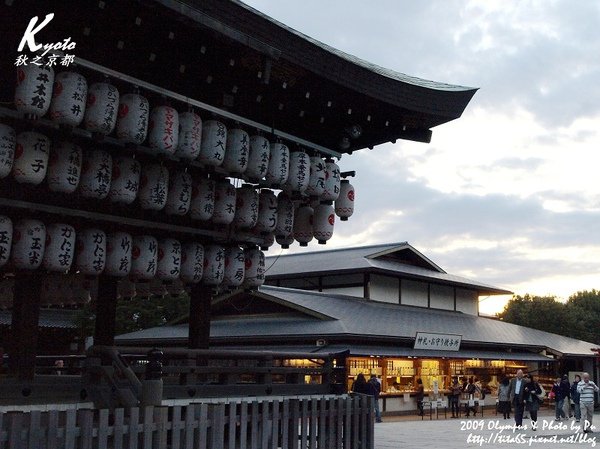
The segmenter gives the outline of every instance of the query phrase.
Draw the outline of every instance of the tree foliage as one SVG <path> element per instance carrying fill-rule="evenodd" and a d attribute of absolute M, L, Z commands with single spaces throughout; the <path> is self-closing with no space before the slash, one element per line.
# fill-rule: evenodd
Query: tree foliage
<path fill-rule="evenodd" d="M 533 296 L 527 294 L 523 296 L 515 295 L 508 303 L 502 312 L 496 315 L 502 320 L 507 322 L 566 336 L 577 339 L 600 344 L 600 291 L 593 290 L 578 292 L 571 296 L 567 302 L 561 302 L 552 296 Z"/>

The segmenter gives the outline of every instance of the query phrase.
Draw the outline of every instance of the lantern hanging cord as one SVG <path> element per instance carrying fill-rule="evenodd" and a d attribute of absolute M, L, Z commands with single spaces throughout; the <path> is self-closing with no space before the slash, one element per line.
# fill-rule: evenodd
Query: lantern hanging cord
<path fill-rule="evenodd" d="M 276 258 L 273 262 L 265 271 L 266 274 L 273 266 L 278 260 L 282 254 L 283 252 L 283 248 L 281 248 L 280 252 L 277 256 Z"/>

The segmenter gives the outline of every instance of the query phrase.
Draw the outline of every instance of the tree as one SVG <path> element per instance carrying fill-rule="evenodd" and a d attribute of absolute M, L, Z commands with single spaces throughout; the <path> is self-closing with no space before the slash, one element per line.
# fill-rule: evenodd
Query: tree
<path fill-rule="evenodd" d="M 566 306 L 567 312 L 571 318 L 571 324 L 573 327 L 573 333 L 575 337 L 585 341 L 593 342 L 600 345 L 600 292 L 594 289 L 590 291 L 580 291 L 569 297 Z"/>
<path fill-rule="evenodd" d="M 497 315 L 502 320 L 507 322 L 553 333 L 569 336 L 572 329 L 572 320 L 567 311 L 565 305 L 552 296 L 532 296 L 528 294 L 522 296 L 517 295 L 512 298 L 505 307 L 503 311 Z"/>

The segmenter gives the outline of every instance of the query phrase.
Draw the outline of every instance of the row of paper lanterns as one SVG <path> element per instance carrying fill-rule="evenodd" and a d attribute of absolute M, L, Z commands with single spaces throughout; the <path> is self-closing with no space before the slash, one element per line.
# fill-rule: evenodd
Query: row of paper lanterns
<path fill-rule="evenodd" d="M 267 138 L 259 135 L 250 136 L 245 130 L 237 128 L 227 129 L 225 124 L 217 120 L 202 121 L 198 115 L 191 111 L 181 113 L 169 106 L 156 106 L 150 111 L 149 101 L 140 94 L 131 93 L 120 96 L 117 88 L 106 82 L 93 83 L 88 89 L 87 80 L 78 73 L 69 71 L 58 73 L 55 79 L 52 67 L 30 65 L 17 67 L 17 85 L 14 99 L 17 110 L 25 114 L 44 116 L 47 112 L 51 120 L 59 124 L 75 127 L 83 123 L 86 129 L 106 136 L 116 130 L 117 138 L 127 143 L 141 145 L 147 138 L 149 147 L 159 153 L 173 155 L 184 160 L 197 160 L 207 166 L 222 167 L 230 176 L 243 177 L 251 182 L 264 182 L 269 186 L 312 196 L 318 196 L 324 201 L 335 201 L 339 194 L 340 174 L 339 167 L 331 160 L 326 161 L 316 156 L 309 156 L 305 151 L 292 151 L 283 143 L 270 143 Z"/>
<path fill-rule="evenodd" d="M 117 277 L 129 276 L 134 279 L 145 280 L 156 278 L 165 281 L 180 280 L 185 283 L 197 283 L 201 281 L 206 285 L 232 287 L 259 287 L 264 281 L 265 255 L 257 248 L 244 249 L 238 246 L 203 245 L 197 242 L 180 242 L 172 238 L 157 239 L 150 235 L 133 236 L 124 232 L 106 233 L 100 229 L 88 228 L 76 231 L 73 226 L 65 223 L 54 223 L 46 225 L 37 219 L 20 219 L 14 223 L 8 216 L 0 216 L 0 267 L 11 263 L 13 268 L 21 270 L 34 270 L 41 267 L 50 272 L 64 273 L 70 270 L 86 275 L 96 275 L 105 274 Z"/>

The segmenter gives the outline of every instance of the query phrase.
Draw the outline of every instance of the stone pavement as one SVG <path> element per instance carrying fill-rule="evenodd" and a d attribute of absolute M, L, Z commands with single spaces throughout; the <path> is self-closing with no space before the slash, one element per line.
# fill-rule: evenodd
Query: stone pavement
<path fill-rule="evenodd" d="M 574 419 L 555 422 L 553 411 L 547 410 L 540 411 L 537 430 L 533 432 L 529 418 L 522 421 L 528 427 L 523 430 L 513 430 L 514 419 L 504 420 L 501 415 L 496 416 L 494 411 L 486 411 L 483 418 L 479 414 L 477 418 L 444 419 L 442 413 L 437 421 L 434 414 L 432 421 L 427 417 L 423 420 L 419 417 L 383 417 L 383 423 L 375 423 L 375 449 L 397 449 L 401 448 L 428 449 L 495 448 L 501 449 L 528 448 L 560 449 L 565 448 L 581 448 L 600 447 L 600 414 L 594 414 L 594 433 L 585 434 L 577 428 L 583 423 L 576 423 Z"/>

